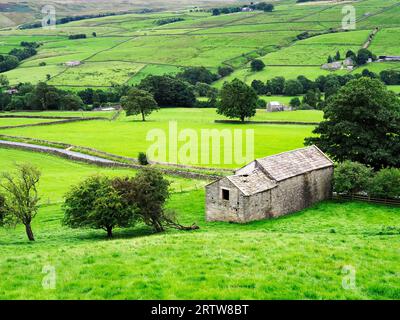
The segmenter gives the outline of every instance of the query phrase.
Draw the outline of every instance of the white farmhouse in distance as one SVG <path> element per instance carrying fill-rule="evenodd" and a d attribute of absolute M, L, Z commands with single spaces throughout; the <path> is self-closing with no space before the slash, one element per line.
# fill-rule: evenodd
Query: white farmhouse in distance
<path fill-rule="evenodd" d="M 65 66 L 69 67 L 73 67 L 81 65 L 81 61 L 69 61 L 65 63 Z"/>
<path fill-rule="evenodd" d="M 281 103 L 277 101 L 272 101 L 267 104 L 267 112 L 277 112 L 286 111 L 290 111 L 293 109 L 289 107 L 288 107 Z"/>

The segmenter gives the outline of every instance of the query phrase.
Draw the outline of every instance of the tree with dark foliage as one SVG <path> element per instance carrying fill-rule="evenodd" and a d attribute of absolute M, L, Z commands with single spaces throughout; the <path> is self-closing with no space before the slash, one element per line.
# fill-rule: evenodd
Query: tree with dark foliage
<path fill-rule="evenodd" d="M 150 75 L 141 81 L 138 87 L 139 89 L 147 91 L 153 94 L 154 98 L 159 106 L 170 107 L 193 107 L 196 101 L 196 99 L 193 88 L 186 82 L 179 79 L 176 79 L 170 76 L 156 76 Z"/>
<path fill-rule="evenodd" d="M 332 156 L 333 160 L 342 161 L 349 160 L 362 163 L 377 169 L 384 167 L 400 167 L 400 101 L 394 92 L 389 91 L 380 80 L 363 77 L 349 82 L 334 95 L 327 100 L 324 110 L 324 120 L 313 132 L 319 136 L 305 139 L 308 145 L 315 144 Z"/>
<path fill-rule="evenodd" d="M 160 171 L 150 168 L 144 168 L 133 178 L 126 177 L 124 178 L 117 178 L 112 181 L 113 188 L 117 191 L 123 200 L 127 205 L 136 206 L 138 219 L 142 221 L 147 225 L 151 227 L 157 232 L 163 232 L 167 228 L 174 228 L 180 230 L 195 230 L 200 228 L 196 225 L 188 226 L 184 226 L 179 223 L 175 215 L 171 212 L 165 209 L 165 204 L 170 196 L 169 189 L 170 182 L 165 179 Z"/>
<path fill-rule="evenodd" d="M 101 229 L 107 232 L 107 235 L 110 239 L 113 235 L 113 229 L 117 227 L 130 227 L 134 225 L 136 221 L 136 208 L 134 204 L 128 203 L 122 199 L 118 192 L 112 185 L 111 180 L 106 177 L 98 176 L 93 176 L 80 183 L 79 185 L 75 186 L 67 193 L 65 201 L 63 205 L 64 215 L 63 224 L 72 228 L 86 228 Z"/>
<path fill-rule="evenodd" d="M 231 74 L 234 70 L 232 67 L 228 66 L 220 66 L 218 69 L 218 73 L 221 77 L 225 77 Z"/>
<path fill-rule="evenodd" d="M 251 62 L 251 70 L 255 72 L 263 70 L 265 68 L 265 64 L 262 60 L 256 59 Z"/>
<path fill-rule="evenodd" d="M 127 116 L 142 114 L 142 121 L 146 121 L 146 116 L 151 114 L 154 111 L 159 109 L 157 102 L 154 100 L 153 95 L 146 91 L 134 88 L 128 92 L 128 95 L 121 98 L 121 106 L 125 111 Z"/>
<path fill-rule="evenodd" d="M 243 123 L 246 118 L 254 116 L 256 112 L 258 98 L 257 94 L 254 89 L 250 87 L 239 79 L 235 79 L 230 83 L 226 82 L 223 87 L 220 93 L 221 101 L 219 105 L 217 110 L 218 114 L 224 115 L 230 118 L 239 118 Z"/>
<path fill-rule="evenodd" d="M 188 82 L 193 85 L 194 85 L 199 82 L 204 83 L 210 84 L 215 81 L 217 80 L 217 75 L 208 70 L 207 68 L 203 67 L 188 67 L 190 68 L 186 68 L 183 72 L 177 74 L 177 78 L 181 79 Z"/>

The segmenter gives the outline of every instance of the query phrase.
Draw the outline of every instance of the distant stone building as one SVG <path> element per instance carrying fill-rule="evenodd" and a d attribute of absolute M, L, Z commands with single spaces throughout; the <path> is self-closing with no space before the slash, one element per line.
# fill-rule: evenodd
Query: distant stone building
<path fill-rule="evenodd" d="M 272 101 L 267 104 L 267 108 L 266 111 L 269 112 L 276 112 L 287 111 L 291 111 L 292 109 L 277 101 Z"/>
<path fill-rule="evenodd" d="M 342 62 L 340 61 L 336 61 L 331 63 L 327 63 L 323 65 L 322 66 L 321 68 L 324 70 L 333 71 L 334 71 L 338 70 L 342 68 Z"/>
<path fill-rule="evenodd" d="M 347 67 L 352 66 L 354 66 L 355 65 L 353 59 L 350 57 L 346 58 L 343 62 L 343 66 Z"/>
<path fill-rule="evenodd" d="M 6 90 L 6 93 L 10 94 L 8 95 L 13 95 L 18 93 L 19 91 L 17 89 L 13 88 L 12 89 Z"/>
<path fill-rule="evenodd" d="M 278 217 L 304 209 L 319 201 L 329 199 L 332 193 L 333 163 L 316 145 L 256 160 L 241 169 L 237 170 L 234 175 L 225 177 L 206 186 L 206 221 L 220 221 L 244 223 L 251 221 Z"/>
<path fill-rule="evenodd" d="M 400 61 L 400 56 L 379 56 L 379 57 L 378 61 L 382 62 L 389 61 Z"/>
<path fill-rule="evenodd" d="M 81 61 L 69 61 L 64 64 L 68 67 L 75 67 L 81 65 Z"/>

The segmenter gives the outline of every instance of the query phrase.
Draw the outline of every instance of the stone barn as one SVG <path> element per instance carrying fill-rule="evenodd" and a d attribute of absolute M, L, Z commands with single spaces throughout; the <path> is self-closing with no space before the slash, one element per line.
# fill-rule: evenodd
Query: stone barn
<path fill-rule="evenodd" d="M 236 171 L 234 175 L 225 177 L 206 186 L 206 221 L 222 221 L 244 223 L 251 221 L 273 218 L 299 211 L 310 206 L 314 203 L 331 198 L 334 164 L 320 149 L 314 146 L 304 148 L 287 152 L 256 160 Z"/>

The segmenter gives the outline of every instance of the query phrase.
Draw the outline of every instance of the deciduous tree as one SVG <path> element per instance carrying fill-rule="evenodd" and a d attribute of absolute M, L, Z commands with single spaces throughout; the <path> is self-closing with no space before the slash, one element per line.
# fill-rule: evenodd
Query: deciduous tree
<path fill-rule="evenodd" d="M 37 168 L 29 164 L 20 164 L 16 166 L 16 173 L 4 173 L 1 175 L 0 186 L 5 192 L 5 199 L 3 207 L 3 212 L 5 211 L 3 222 L 9 225 L 24 224 L 28 239 L 31 241 L 35 240 L 31 225 L 32 221 L 37 214 L 39 197 L 37 189 L 41 174 Z"/>
<path fill-rule="evenodd" d="M 217 110 L 218 114 L 224 115 L 230 118 L 239 118 L 243 123 L 246 118 L 254 116 L 256 112 L 257 104 L 258 97 L 256 92 L 250 87 L 239 79 L 234 79 L 231 83 L 226 82 L 220 92 L 221 100 Z"/>
<path fill-rule="evenodd" d="M 128 95 L 121 98 L 121 104 L 122 108 L 126 111 L 127 116 L 142 114 L 142 121 L 146 120 L 146 116 L 151 114 L 154 111 L 159 109 L 158 105 L 154 98 L 152 94 L 146 91 L 134 88 L 128 92 Z"/>
<path fill-rule="evenodd" d="M 339 90 L 337 94 L 332 96 L 327 100 L 324 110 L 324 120 L 313 132 L 319 136 L 306 139 L 306 144 L 316 144 L 324 151 L 330 154 L 335 160 L 340 161 L 350 160 L 369 165 L 377 169 L 384 167 L 400 167 L 400 101 L 394 92 L 388 90 L 381 81 L 364 77 L 356 80 L 352 80 Z"/>
<path fill-rule="evenodd" d="M 135 205 L 126 202 L 112 185 L 111 180 L 106 177 L 100 176 L 93 176 L 80 183 L 79 185 L 75 186 L 67 193 L 65 201 L 63 205 L 64 215 L 63 224 L 72 228 L 86 228 L 101 229 L 107 232 L 107 237 L 112 238 L 114 227 L 129 227 L 134 225 L 136 221 L 136 209 Z"/>

